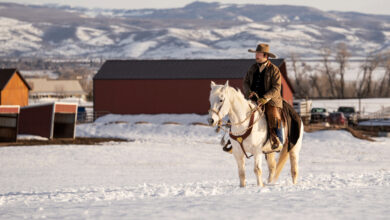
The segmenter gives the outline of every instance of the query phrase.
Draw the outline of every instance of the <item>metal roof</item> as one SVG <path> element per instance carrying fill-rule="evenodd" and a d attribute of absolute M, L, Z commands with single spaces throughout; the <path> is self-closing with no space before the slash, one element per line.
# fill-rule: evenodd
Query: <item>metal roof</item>
<path fill-rule="evenodd" d="M 15 72 L 18 74 L 21 79 L 25 84 L 30 91 L 31 89 L 29 85 L 22 76 L 16 68 L 11 68 L 13 69 L 0 69 L 0 91 L 3 90 L 8 83 L 10 79 L 11 79 Z"/>
<path fill-rule="evenodd" d="M 222 79 L 243 78 L 251 65 L 255 63 L 255 59 L 199 59 L 197 60 L 107 60 L 93 78 L 97 80 L 106 79 L 174 79 Z M 279 67 L 284 63 L 284 59 L 271 59 L 272 63 Z"/>
<path fill-rule="evenodd" d="M 32 89 L 29 94 L 41 94 L 45 93 L 60 94 L 69 94 L 82 95 L 87 93 L 82 89 L 82 88 L 78 80 L 49 80 L 45 78 L 31 78 L 26 80 L 31 84 Z"/>

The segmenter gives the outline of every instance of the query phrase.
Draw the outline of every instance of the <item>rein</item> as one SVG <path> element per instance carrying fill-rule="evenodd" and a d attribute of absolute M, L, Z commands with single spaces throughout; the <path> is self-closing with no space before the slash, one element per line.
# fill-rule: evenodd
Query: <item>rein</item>
<path fill-rule="evenodd" d="M 230 130 L 229 134 L 230 138 L 231 138 L 238 142 L 247 159 L 249 159 L 249 158 L 243 146 L 243 141 L 249 136 L 252 131 L 252 130 L 254 123 L 253 124 L 254 118 L 255 113 L 252 113 L 250 118 L 249 125 L 249 126 L 245 133 L 241 135 L 236 136 L 235 134 L 234 136 Z"/>
<path fill-rule="evenodd" d="M 259 110 L 265 107 L 260 105 L 259 105 L 255 108 L 253 108 L 249 105 L 251 109 L 251 113 L 242 121 L 237 123 L 233 123 L 225 122 L 223 125 L 223 121 L 219 114 L 219 110 L 218 112 L 213 109 L 210 109 L 210 111 L 214 112 L 218 117 L 219 118 L 217 132 L 219 132 L 219 128 L 220 129 L 224 130 L 227 134 L 228 132 L 230 137 L 231 138 L 239 143 L 241 148 L 247 159 L 254 155 L 248 156 L 243 146 L 243 143 L 246 138 L 251 134 L 253 126 L 261 119 L 261 117 L 260 113 L 262 112 Z M 231 131 L 231 127 L 229 131 L 225 129 L 222 126 L 228 127 L 229 126 L 241 125 L 242 124 L 249 119 L 250 117 L 250 120 L 247 128 L 244 130 L 242 135 L 234 135 Z M 254 121 L 255 112 L 259 111 L 259 115 L 258 120 Z M 264 108 L 263 111 L 262 111 L 264 114 Z"/>
<path fill-rule="evenodd" d="M 209 113 L 210 111 L 214 113 L 218 116 L 219 120 L 217 124 L 218 128 L 223 130 L 226 132 L 230 132 L 222 128 L 222 126 L 228 127 L 229 126 L 237 126 L 242 124 L 248 120 L 256 111 L 259 111 L 259 113 L 261 112 L 258 110 L 262 109 L 262 112 L 264 112 L 264 106 L 262 106 L 258 105 L 257 107 L 252 109 L 253 108 L 249 105 L 250 109 L 251 107 L 251 112 L 244 120 L 237 123 L 233 123 L 229 122 L 222 123 L 224 122 L 220 116 L 219 113 L 220 112 L 213 109 L 211 109 L 210 108 Z M 251 126 L 250 126 L 245 130 L 251 129 Z M 254 124 L 261 118 L 259 117 Z"/>

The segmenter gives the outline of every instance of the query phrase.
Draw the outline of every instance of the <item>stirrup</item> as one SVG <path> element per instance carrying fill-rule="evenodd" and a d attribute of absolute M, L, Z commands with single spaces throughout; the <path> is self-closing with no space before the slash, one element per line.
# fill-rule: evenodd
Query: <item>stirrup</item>
<path fill-rule="evenodd" d="M 223 151 L 224 151 L 228 153 L 232 154 L 232 146 L 230 141 L 229 139 L 225 145 L 224 144 Z"/>
<path fill-rule="evenodd" d="M 227 146 L 227 145 L 223 147 L 223 151 L 227 152 L 228 153 L 232 154 L 232 146 L 231 145 Z"/>
<path fill-rule="evenodd" d="M 278 140 L 278 144 L 274 145 L 271 140 L 268 139 L 270 146 L 271 147 L 268 147 L 266 151 L 262 148 L 262 150 L 263 154 L 267 154 L 277 152 L 277 153 L 281 152 L 281 151 L 283 148 L 283 144 L 281 144 Z M 277 147 L 274 147 L 275 146 Z"/>

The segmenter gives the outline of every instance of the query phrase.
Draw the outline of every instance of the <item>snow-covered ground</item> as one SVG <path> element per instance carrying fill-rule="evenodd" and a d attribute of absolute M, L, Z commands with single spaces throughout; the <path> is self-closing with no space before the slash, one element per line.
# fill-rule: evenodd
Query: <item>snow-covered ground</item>
<path fill-rule="evenodd" d="M 29 105 L 33 105 L 37 104 L 55 102 L 59 102 L 74 103 L 83 106 L 93 106 L 93 103 L 89 101 L 87 101 L 83 98 L 73 97 L 68 97 L 66 98 L 47 98 L 33 99 L 29 99 Z"/>
<path fill-rule="evenodd" d="M 247 176 L 248 186 L 244 189 L 239 187 L 236 164 L 232 156 L 222 151 L 219 141 L 222 134 L 216 134 L 211 127 L 190 125 L 194 122 L 206 122 L 206 116 L 192 115 L 143 115 L 131 116 L 109 115 L 91 124 L 77 125 L 77 136 L 100 136 L 125 138 L 133 141 L 120 143 L 112 142 L 93 146 L 67 145 L 0 148 L 0 219 L 148 219 L 314 219 L 388 219 L 390 200 L 390 138 L 378 138 L 375 143 L 357 139 L 345 131 L 321 131 L 313 133 L 305 133 L 300 160 L 300 176 L 298 185 L 292 185 L 288 163 L 283 171 L 278 184 L 260 188 L 256 186 L 252 159 L 247 161 Z M 267 169 L 263 160 L 263 179 L 266 180 Z M 179 125 L 163 124 L 168 121 L 177 121 Z M 148 124 L 136 124 L 137 120 L 152 122 Z"/>

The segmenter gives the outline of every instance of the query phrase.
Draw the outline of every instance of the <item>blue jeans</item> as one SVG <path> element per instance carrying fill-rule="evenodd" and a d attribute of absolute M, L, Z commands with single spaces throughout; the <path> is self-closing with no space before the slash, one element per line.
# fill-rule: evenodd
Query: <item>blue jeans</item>
<path fill-rule="evenodd" d="M 279 139 L 279 140 L 282 145 L 284 140 L 283 135 L 283 127 L 281 124 L 280 128 L 275 128 L 274 130 L 276 134 Z"/>

